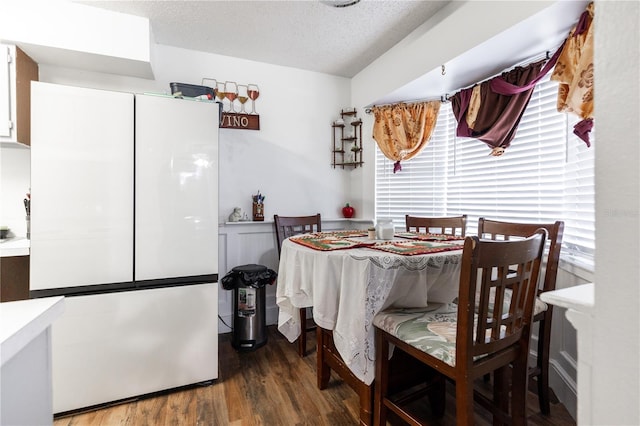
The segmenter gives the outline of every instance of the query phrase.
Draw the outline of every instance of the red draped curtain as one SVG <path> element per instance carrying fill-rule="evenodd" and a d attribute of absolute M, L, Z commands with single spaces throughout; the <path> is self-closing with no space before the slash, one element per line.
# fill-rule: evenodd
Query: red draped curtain
<path fill-rule="evenodd" d="M 593 34 L 591 29 L 593 17 L 593 2 L 583 14 L 563 44 L 546 64 L 542 61 L 523 67 L 518 67 L 473 87 L 462 90 L 451 97 L 453 111 L 458 123 L 457 132 L 458 136 L 475 138 L 484 142 L 492 149 L 492 155 L 502 155 L 513 139 L 519 123 L 536 84 L 555 66 L 551 79 L 560 82 L 558 98 L 558 111 L 574 112 L 584 119 L 574 127 L 574 132 L 589 145 L 589 132 L 593 125 Z"/>
<path fill-rule="evenodd" d="M 535 85 L 550 68 L 549 65 L 543 68 L 544 60 L 524 67 L 517 67 L 490 80 L 480 83 L 474 87 L 462 90 L 451 97 L 453 113 L 458 122 L 457 132 L 458 136 L 475 138 L 484 142 L 492 149 L 492 155 L 501 155 L 513 139 L 520 120 L 529 101 Z"/>

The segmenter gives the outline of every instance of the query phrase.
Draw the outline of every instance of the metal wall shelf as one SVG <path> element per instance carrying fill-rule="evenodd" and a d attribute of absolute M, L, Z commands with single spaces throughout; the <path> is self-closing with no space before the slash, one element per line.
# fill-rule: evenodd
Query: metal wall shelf
<path fill-rule="evenodd" d="M 340 167 L 343 169 L 346 167 L 351 167 L 355 168 L 363 165 L 362 156 L 362 120 L 358 118 L 356 108 L 352 110 L 341 110 L 340 114 L 342 123 L 332 123 L 333 135 L 332 148 L 333 160 L 332 164 L 333 168 Z M 352 131 L 345 135 L 345 129 L 351 127 Z M 345 117 L 351 121 L 346 124 Z"/>

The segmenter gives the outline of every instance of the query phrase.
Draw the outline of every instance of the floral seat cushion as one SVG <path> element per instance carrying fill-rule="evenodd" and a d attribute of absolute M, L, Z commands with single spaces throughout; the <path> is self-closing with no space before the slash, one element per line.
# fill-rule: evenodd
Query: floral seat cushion
<path fill-rule="evenodd" d="M 451 304 L 431 304 L 424 308 L 404 308 L 390 309 L 382 312 L 375 316 L 373 322 L 375 326 L 400 339 L 420 350 L 445 362 L 451 366 L 455 366 L 457 314 L 457 305 Z"/>
<path fill-rule="evenodd" d="M 430 304 L 426 307 L 418 308 L 391 308 L 376 315 L 373 322 L 375 326 L 414 347 L 450 365 L 455 367 L 456 358 L 457 312 L 458 305 L 453 303 L 447 304 Z M 487 330 L 486 336 L 487 342 L 490 338 L 491 330 Z M 474 315 L 474 341 L 476 328 L 475 320 L 478 316 Z M 504 336 L 505 329 L 503 325 L 500 332 Z M 486 355 L 478 355 L 473 360 L 481 358 Z"/>

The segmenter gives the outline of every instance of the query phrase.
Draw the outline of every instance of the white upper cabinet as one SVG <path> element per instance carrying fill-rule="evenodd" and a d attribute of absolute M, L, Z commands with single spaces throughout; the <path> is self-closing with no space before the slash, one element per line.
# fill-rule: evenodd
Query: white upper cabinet
<path fill-rule="evenodd" d="M 30 146 L 30 129 L 31 81 L 38 81 L 38 65 L 18 47 L 12 45 L 0 44 L 0 82 L 0 140 L 3 146 Z"/>

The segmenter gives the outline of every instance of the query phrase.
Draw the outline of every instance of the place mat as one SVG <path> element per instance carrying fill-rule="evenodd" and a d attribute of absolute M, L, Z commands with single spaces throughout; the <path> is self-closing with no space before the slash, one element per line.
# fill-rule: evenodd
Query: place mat
<path fill-rule="evenodd" d="M 462 250 L 464 245 L 438 242 L 417 241 L 404 241 L 398 242 L 378 243 L 368 248 L 379 250 L 401 255 L 409 256 L 457 250 Z"/>
<path fill-rule="evenodd" d="M 329 235 L 325 236 L 317 236 L 313 234 L 303 236 L 290 238 L 291 241 L 297 243 L 315 250 L 326 251 L 349 249 L 360 247 L 368 247 L 374 245 L 374 242 L 365 242 L 352 240 L 342 237 L 338 237 Z"/>
<path fill-rule="evenodd" d="M 351 237 L 365 237 L 368 235 L 368 231 L 356 230 L 337 230 L 335 231 L 328 231 L 316 232 L 308 235 L 311 235 L 318 238 L 323 237 L 348 238 Z"/>
<path fill-rule="evenodd" d="M 425 241 L 453 241 L 464 240 L 464 237 L 460 236 L 456 236 L 440 234 L 423 233 L 411 232 L 399 232 L 394 234 L 396 237 L 416 240 Z"/>

